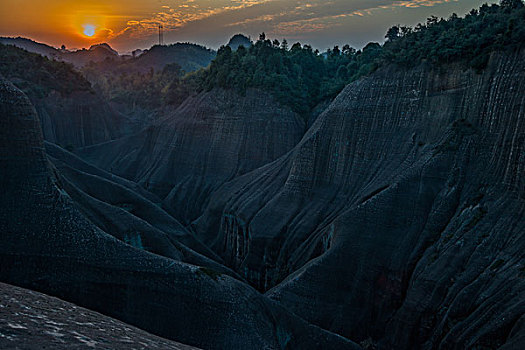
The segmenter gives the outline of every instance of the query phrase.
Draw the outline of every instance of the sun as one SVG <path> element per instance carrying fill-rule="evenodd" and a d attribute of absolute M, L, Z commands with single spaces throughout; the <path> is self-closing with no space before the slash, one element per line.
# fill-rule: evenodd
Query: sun
<path fill-rule="evenodd" d="M 95 35 L 95 26 L 90 24 L 84 24 L 83 27 L 83 34 L 89 37 L 91 37 Z"/>

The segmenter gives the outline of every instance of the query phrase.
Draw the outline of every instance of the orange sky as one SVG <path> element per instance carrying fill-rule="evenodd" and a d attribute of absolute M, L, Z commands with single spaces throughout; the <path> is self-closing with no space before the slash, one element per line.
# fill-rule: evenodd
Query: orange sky
<path fill-rule="evenodd" d="M 116 0 L 112 1 L 92 0 L 0 0 L 0 36 L 24 36 L 59 47 L 62 43 L 71 48 L 89 47 L 93 43 L 109 42 L 113 47 L 122 52 L 138 48 L 147 48 L 157 41 L 157 24 L 162 23 L 166 29 L 165 42 L 190 41 L 199 43 L 215 48 L 226 42 L 231 35 L 240 32 L 256 37 L 263 30 L 271 37 L 281 39 L 285 37 L 290 41 L 298 40 L 322 49 L 346 43 L 359 47 L 370 41 L 381 41 L 387 29 L 394 24 L 414 25 L 431 15 L 447 16 L 454 12 L 462 15 L 472 8 L 478 7 L 485 1 L 475 0 L 311 0 L 307 1 L 291 0 Z M 86 26 L 93 26 L 95 33 L 91 38 L 83 33 Z"/>

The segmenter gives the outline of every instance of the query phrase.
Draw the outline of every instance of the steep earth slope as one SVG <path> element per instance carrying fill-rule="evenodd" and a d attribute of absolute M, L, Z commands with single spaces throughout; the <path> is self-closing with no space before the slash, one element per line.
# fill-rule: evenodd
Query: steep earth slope
<path fill-rule="evenodd" d="M 271 289 L 268 295 L 312 323 L 359 341 L 367 339 L 381 348 L 495 348 L 504 344 L 511 348 L 523 340 L 525 315 L 525 94 L 525 55 L 523 51 L 494 55 L 481 75 L 457 65 L 435 67 L 424 64 L 414 69 L 388 67 L 349 85 L 316 121 L 299 144 L 289 153 L 272 163 L 226 184 L 214 193 L 204 214 L 192 227 L 225 261 L 261 290 Z"/>
<path fill-rule="evenodd" d="M 282 107 L 268 95 L 256 90 L 249 90 L 244 97 L 232 91 L 217 89 L 188 98 L 176 111 L 137 135 L 81 150 L 79 155 L 100 167 L 136 182 L 164 199 L 165 208 L 184 223 L 188 223 L 200 215 L 210 193 L 225 182 L 259 167 L 276 159 L 295 146 L 304 133 L 304 122 L 288 108 Z"/>
<path fill-rule="evenodd" d="M 105 349 L 149 349 L 196 350 L 197 348 L 187 346 L 149 334 L 132 326 L 50 296 L 36 292 L 6 284 L 0 282 L 0 348 L 5 350 L 14 349 L 86 349 L 90 348 Z"/>
<path fill-rule="evenodd" d="M 132 132 L 133 128 L 123 115 L 117 112 L 98 95 L 88 91 L 75 91 L 65 95 L 56 91 L 52 91 L 43 98 L 31 97 L 41 121 L 45 140 L 59 144 L 71 150 L 108 141 Z"/>
<path fill-rule="evenodd" d="M 138 248 L 160 255 L 177 260 L 211 268 L 216 271 L 238 277 L 235 273 L 219 264 L 222 260 L 192 235 L 176 220 L 158 206 L 159 199 L 136 184 L 108 173 L 89 165 L 74 155 L 53 144 L 46 143 L 46 153 L 57 171 L 55 175 L 63 188 L 74 201 L 76 206 L 99 228 L 120 240 Z"/>
<path fill-rule="evenodd" d="M 354 344 L 340 337 L 304 322 L 248 286 L 226 275 L 149 253 L 117 240 L 94 225 L 81 213 L 68 195 L 47 159 L 37 115 L 26 96 L 7 81 L 0 79 L 0 166 L 3 170 L 0 174 L 0 238 L 2 242 L 0 249 L 0 281 L 41 291 L 106 314 L 159 335 L 188 344 L 211 349 L 246 348 L 279 349 L 287 346 L 304 349 L 339 348 L 357 348 Z"/>

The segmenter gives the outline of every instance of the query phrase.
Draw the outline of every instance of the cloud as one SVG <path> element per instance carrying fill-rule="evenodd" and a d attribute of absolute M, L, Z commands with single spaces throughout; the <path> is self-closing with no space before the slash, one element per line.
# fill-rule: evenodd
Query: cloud
<path fill-rule="evenodd" d="M 200 34 L 207 30 L 212 36 L 214 32 L 230 33 L 235 31 L 253 33 L 265 31 L 271 36 L 278 37 L 315 32 L 321 32 L 333 28 L 344 26 L 352 18 L 364 17 L 373 15 L 380 11 L 387 11 L 409 9 L 425 8 L 447 3 L 458 2 L 457 0 L 325 0 L 203 0 L 184 0 L 176 4 L 159 6 L 158 10 L 154 15 L 140 19 L 134 19 L 127 22 L 127 26 L 114 36 L 114 40 L 139 39 L 154 38 L 158 30 L 158 25 L 162 24 L 167 36 L 171 33 L 185 33 L 189 35 L 191 30 Z"/>
<path fill-rule="evenodd" d="M 158 30 L 158 25 L 162 24 L 165 30 L 169 31 L 178 29 L 186 24 L 199 21 L 221 14 L 231 12 L 266 3 L 276 0 L 244 0 L 216 1 L 224 4 L 221 6 L 204 6 L 197 0 L 187 0 L 176 8 L 172 8 L 166 5 L 161 6 L 161 11 L 157 12 L 154 16 L 140 20 L 131 20 L 127 22 L 127 27 L 121 30 L 116 36 L 117 38 L 126 37 L 137 38 L 150 36 Z"/>

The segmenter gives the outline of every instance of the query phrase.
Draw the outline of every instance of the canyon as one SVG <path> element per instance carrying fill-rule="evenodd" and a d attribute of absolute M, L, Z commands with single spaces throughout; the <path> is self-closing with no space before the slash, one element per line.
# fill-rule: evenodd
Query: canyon
<path fill-rule="evenodd" d="M 347 83 L 333 99 L 327 98 L 306 115 L 269 90 L 252 85 L 242 91 L 223 86 L 192 90 L 181 104 L 163 105 L 150 120 L 135 120 L 93 88 L 65 92 L 51 87 L 45 94 L 34 94 L 21 79 L 0 77 L 0 295 L 0 348 L 15 348 L 21 341 L 30 349 L 32 341 L 52 346 L 87 343 L 109 348 L 127 348 L 127 342 L 145 344 L 147 348 L 207 349 L 523 349 L 525 339 L 525 48 L 511 47 L 491 52 L 483 69 L 458 60 L 437 64 L 424 59 L 411 66 L 389 62 Z M 102 328 L 75 328 L 80 323 L 100 324 Z M 57 325 L 67 338 L 56 337 Z"/>

